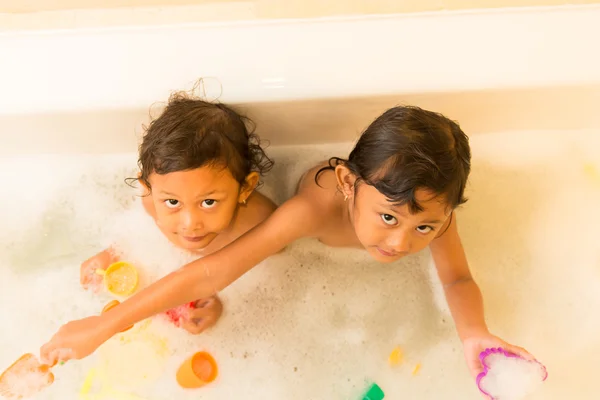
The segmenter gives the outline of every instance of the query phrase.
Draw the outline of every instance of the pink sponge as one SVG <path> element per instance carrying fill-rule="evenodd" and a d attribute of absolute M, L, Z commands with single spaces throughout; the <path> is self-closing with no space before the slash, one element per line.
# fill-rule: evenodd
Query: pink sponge
<path fill-rule="evenodd" d="M 477 377 L 476 381 L 480 391 L 493 400 L 515 400 L 522 399 L 526 396 L 534 392 L 546 379 L 548 375 L 546 368 L 537 361 L 526 360 L 518 355 L 509 352 L 501 348 L 489 348 L 480 353 L 480 359 L 484 369 Z"/>

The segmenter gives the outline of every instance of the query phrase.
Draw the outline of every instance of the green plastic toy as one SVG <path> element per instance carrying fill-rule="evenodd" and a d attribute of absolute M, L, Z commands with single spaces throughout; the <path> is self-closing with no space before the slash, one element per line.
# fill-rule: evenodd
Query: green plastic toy
<path fill-rule="evenodd" d="M 381 388 L 376 384 L 372 384 L 371 386 L 362 399 L 363 400 L 383 400 L 385 396 L 385 395 Z"/>

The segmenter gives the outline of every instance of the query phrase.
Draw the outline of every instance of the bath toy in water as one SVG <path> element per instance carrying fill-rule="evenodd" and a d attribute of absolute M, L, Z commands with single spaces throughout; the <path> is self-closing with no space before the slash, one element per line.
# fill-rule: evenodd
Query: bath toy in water
<path fill-rule="evenodd" d="M 179 326 L 190 310 L 194 309 L 196 301 L 194 301 L 174 308 L 169 310 L 165 312 L 167 318 L 177 326 Z"/>
<path fill-rule="evenodd" d="M 32 353 L 27 353 L 22 356 L 0 375 L 0 395 L 8 399 L 20 399 L 31 396 L 40 391 L 54 382 L 54 376 L 50 370 L 51 366 L 40 363 L 37 358 Z"/>
<path fill-rule="evenodd" d="M 167 339 L 151 329 L 152 320 L 146 320 L 138 324 L 129 332 L 120 335 L 108 341 L 98 349 L 98 364 L 89 371 L 85 381 L 80 390 L 80 398 L 94 400 L 112 400 L 139 399 L 128 393 L 138 389 L 146 387 L 161 376 L 164 372 L 169 353 Z"/>
<path fill-rule="evenodd" d="M 177 381 L 182 388 L 199 388 L 215 380 L 218 374 L 218 369 L 217 364 L 213 357 L 208 352 L 198 352 L 189 358 L 182 364 L 177 372 L 176 377 Z"/>
<path fill-rule="evenodd" d="M 419 363 L 418 365 L 417 363 L 413 369 L 412 374 L 414 376 L 418 374 L 421 368 L 421 364 Z"/>
<path fill-rule="evenodd" d="M 118 296 L 127 296 L 133 293 L 137 287 L 138 283 L 138 274 L 136 268 L 132 265 L 124 261 L 120 261 L 110 265 L 106 270 L 100 269 L 95 270 L 96 274 L 103 275 L 106 288 L 111 293 Z"/>
<path fill-rule="evenodd" d="M 385 395 L 381 388 L 376 384 L 372 384 L 371 386 L 363 397 L 362 400 L 380 400 L 384 399 Z"/>
<path fill-rule="evenodd" d="M 102 311 L 102 313 L 104 313 L 115 307 L 121 303 L 117 300 L 114 300 L 105 305 L 105 306 Z M 121 332 L 124 332 L 130 330 L 135 325 L 132 325 L 122 330 Z"/>
<path fill-rule="evenodd" d="M 396 366 L 400 364 L 403 360 L 403 356 L 402 351 L 400 347 L 396 347 L 391 353 L 389 356 L 388 361 L 391 366 Z"/>
<path fill-rule="evenodd" d="M 480 353 L 479 357 L 485 370 L 479 374 L 476 381 L 480 391 L 490 399 L 497 400 L 516 400 L 521 399 L 534 392 L 546 379 L 548 375 L 546 368 L 540 363 L 534 360 L 526 360 L 518 355 L 509 352 L 501 348 L 489 348 Z"/>
<path fill-rule="evenodd" d="M 32 353 L 27 353 L 22 356 L 0 375 L 0 395 L 9 399 L 19 399 L 31 396 L 40 391 L 54 382 L 54 376 L 50 369 L 55 365 L 48 365 L 41 363 Z M 101 312 L 105 312 L 119 304 L 116 300 L 107 304 Z M 58 365 L 65 365 L 62 361 Z M 131 329 L 130 327 L 123 331 Z"/>
<path fill-rule="evenodd" d="M 105 383 L 105 378 L 99 370 L 95 369 L 91 369 L 85 379 L 79 394 L 80 399 L 85 400 L 143 400 L 142 398 L 128 393 L 118 391 Z M 101 382 L 102 386 L 100 390 L 96 391 L 92 391 L 96 382 Z"/>
<path fill-rule="evenodd" d="M 593 178 L 597 179 L 600 178 L 600 174 L 596 171 L 596 169 L 594 165 L 590 163 L 587 163 L 583 166 L 585 174 L 590 177 Z"/>

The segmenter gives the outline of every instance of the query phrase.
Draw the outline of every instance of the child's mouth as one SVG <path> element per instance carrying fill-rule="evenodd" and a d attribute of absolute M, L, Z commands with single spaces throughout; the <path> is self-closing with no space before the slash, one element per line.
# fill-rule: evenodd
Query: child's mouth
<path fill-rule="evenodd" d="M 180 236 L 185 240 L 191 242 L 199 242 L 203 240 L 206 236 L 207 235 L 202 235 L 204 236 Z"/>
<path fill-rule="evenodd" d="M 395 252 L 389 252 L 384 250 L 379 247 L 377 247 L 377 249 L 380 253 L 381 254 L 387 257 L 394 257 L 398 254 Z"/>

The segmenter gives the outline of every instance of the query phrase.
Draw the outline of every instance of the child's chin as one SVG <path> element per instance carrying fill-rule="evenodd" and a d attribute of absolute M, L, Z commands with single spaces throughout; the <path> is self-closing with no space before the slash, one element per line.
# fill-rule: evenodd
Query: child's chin
<path fill-rule="evenodd" d="M 212 239 L 208 240 L 203 240 L 200 242 L 194 242 L 188 241 L 182 238 L 178 238 L 176 245 L 181 248 L 188 251 L 201 251 L 205 249 L 212 241 Z"/>
<path fill-rule="evenodd" d="M 381 263 L 390 263 L 396 261 L 401 258 L 403 257 L 399 255 L 397 256 L 386 256 L 380 253 L 376 248 L 371 248 L 373 249 L 369 249 L 369 253 L 373 259 L 374 258 L 377 261 Z"/>
<path fill-rule="evenodd" d="M 204 250 L 207 247 L 209 243 L 203 243 L 199 244 L 193 243 L 184 243 L 184 244 L 179 247 L 181 247 L 186 250 L 191 251 L 200 251 Z"/>

